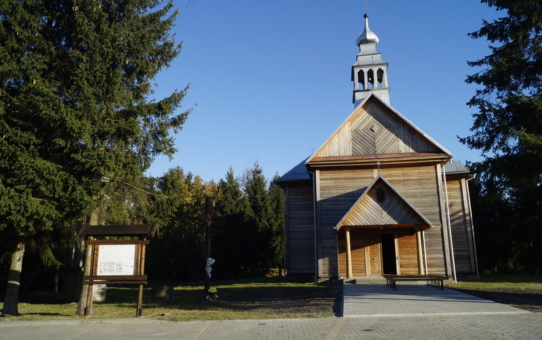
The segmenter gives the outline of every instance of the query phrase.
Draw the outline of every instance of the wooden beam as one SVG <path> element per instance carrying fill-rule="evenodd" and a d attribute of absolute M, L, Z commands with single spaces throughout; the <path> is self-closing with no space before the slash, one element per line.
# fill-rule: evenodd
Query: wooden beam
<path fill-rule="evenodd" d="M 347 268 L 347 278 L 351 278 L 353 277 L 352 268 L 352 257 L 351 250 L 350 231 L 350 227 L 346 227 L 345 229 L 346 243 L 346 248 Z"/>
<path fill-rule="evenodd" d="M 399 238 L 396 231 L 395 233 L 394 231 L 394 244 L 396 257 L 395 261 L 396 265 L 396 272 L 399 276 L 401 273 L 401 262 L 400 264 L 402 254 L 400 253 L 399 242 Z M 384 271 L 382 267 L 382 272 Z M 382 235 L 382 234 L 383 233 L 379 234 Z"/>
<path fill-rule="evenodd" d="M 91 275 L 87 276 L 82 277 L 84 280 L 95 281 L 106 281 L 111 280 L 120 281 L 124 281 L 128 284 L 132 281 L 143 281 L 147 280 L 147 275 Z"/>
<path fill-rule="evenodd" d="M 419 274 L 421 275 L 425 275 L 424 263 L 423 258 L 423 250 L 422 243 L 421 228 L 418 226 L 415 227 L 416 233 L 416 238 L 417 252 L 418 262 Z"/>
<path fill-rule="evenodd" d="M 368 236 L 364 236 L 364 240 L 365 258 L 365 266 L 366 270 L 365 275 L 367 276 L 371 276 L 371 266 L 370 259 L 369 244 L 370 244 Z"/>
<path fill-rule="evenodd" d="M 363 166 L 372 167 L 376 166 L 379 161 L 382 166 L 390 165 L 417 164 L 421 165 L 424 164 L 431 165 L 436 163 L 441 164 L 446 163 L 451 157 L 447 155 L 438 153 L 407 153 L 403 154 L 391 154 L 381 155 L 359 156 L 342 156 L 320 157 L 315 158 L 310 161 L 309 167 L 314 169 L 322 167 L 337 166 Z"/>
<path fill-rule="evenodd" d="M 152 236 L 157 232 L 157 227 L 156 223 L 151 225 L 88 225 L 81 229 L 79 234 L 82 236 Z"/>
<path fill-rule="evenodd" d="M 111 280 L 106 281 L 100 280 L 95 281 L 93 280 L 84 280 L 83 283 L 86 284 L 103 284 L 107 285 L 110 284 L 129 285 L 147 285 L 149 281 L 122 281 L 124 280 L 119 281 Z"/>
<path fill-rule="evenodd" d="M 91 245 L 138 245 L 143 244 L 145 245 L 150 243 L 150 241 L 148 240 L 88 240 L 87 239 L 86 244 Z"/>

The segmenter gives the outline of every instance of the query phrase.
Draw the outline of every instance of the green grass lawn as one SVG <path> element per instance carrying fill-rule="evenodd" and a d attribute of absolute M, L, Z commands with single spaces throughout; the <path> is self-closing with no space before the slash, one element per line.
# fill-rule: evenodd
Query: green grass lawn
<path fill-rule="evenodd" d="M 263 316 L 238 308 L 222 299 L 240 293 L 248 293 L 263 289 L 279 289 L 287 287 L 295 287 L 301 289 L 310 289 L 321 286 L 317 284 L 289 281 L 279 278 L 263 278 L 213 282 L 212 286 L 218 288 L 219 301 L 213 303 L 203 302 L 203 286 L 199 284 L 181 283 L 175 286 L 174 297 L 172 301 L 152 301 L 150 288 L 144 289 L 143 316 L 157 319 L 174 321 L 203 320 L 246 319 L 273 318 L 320 317 L 331 317 L 333 313 L 307 314 L 272 314 Z M 12 321 L 74 319 L 81 318 L 75 315 L 77 304 L 73 303 L 67 304 L 61 303 L 61 293 L 52 293 L 34 292 L 20 299 L 19 308 L 21 316 L 8 318 Z M 107 287 L 106 303 L 93 303 L 93 313 L 92 318 L 124 318 L 136 316 L 137 288 L 125 288 Z M 4 302 L 0 302 L 1 309 Z M 4 321 L 0 317 L 0 322 Z"/>
<path fill-rule="evenodd" d="M 458 280 L 458 284 L 449 284 L 448 287 L 455 288 L 476 290 L 487 291 L 505 291 L 526 293 L 535 294 L 542 294 L 542 275 L 481 275 L 480 279 L 475 278 Z"/>
<path fill-rule="evenodd" d="M 201 284 L 189 283 L 180 283 L 175 286 L 174 297 L 172 301 L 152 301 L 150 287 L 144 290 L 143 316 L 155 319 L 175 321 L 278 318 L 323 317 L 332 317 L 333 313 L 258 314 L 248 310 L 243 310 L 224 300 L 237 294 L 250 293 L 272 289 L 294 288 L 303 291 L 309 291 L 323 286 L 317 284 L 289 281 L 279 278 L 263 278 L 213 282 L 212 285 L 218 289 L 219 301 L 215 303 L 203 303 L 203 288 Z M 542 300 L 542 276 L 520 275 L 484 275 L 479 279 L 460 280 L 457 284 L 449 284 L 448 287 L 485 293 L 496 292 L 503 293 L 515 297 L 528 295 L 530 300 L 539 296 Z M 83 318 L 75 315 L 77 303 L 65 304 L 61 302 L 61 293 L 33 292 L 22 298 L 19 307 L 20 317 L 0 318 L 0 323 L 7 320 L 47 320 L 74 319 Z M 127 318 L 135 316 L 137 293 L 137 287 L 129 288 L 108 287 L 106 303 L 94 303 L 94 312 L 91 318 Z M 4 303 L 0 302 L 0 310 Z"/>

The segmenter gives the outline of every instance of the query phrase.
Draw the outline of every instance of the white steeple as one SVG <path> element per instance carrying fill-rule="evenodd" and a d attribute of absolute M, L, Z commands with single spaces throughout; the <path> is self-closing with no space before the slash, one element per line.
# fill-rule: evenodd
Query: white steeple
<path fill-rule="evenodd" d="M 375 33 L 370 30 L 368 20 L 368 14 L 365 14 L 365 27 L 363 31 L 359 36 L 356 42 L 360 49 L 360 51 L 356 58 L 356 62 L 352 67 L 352 81 L 354 82 L 353 101 L 355 108 L 368 96 L 373 93 L 380 97 L 384 101 L 389 104 L 390 103 L 389 94 L 390 90 L 388 86 L 387 73 L 388 64 L 381 59 L 381 53 L 376 52 L 376 46 L 380 40 Z"/>

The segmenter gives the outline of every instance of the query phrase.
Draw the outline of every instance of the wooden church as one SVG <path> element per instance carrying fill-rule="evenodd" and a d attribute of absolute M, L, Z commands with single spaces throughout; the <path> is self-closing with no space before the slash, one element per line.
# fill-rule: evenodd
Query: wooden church
<path fill-rule="evenodd" d="M 277 182 L 284 188 L 286 199 L 285 231 L 287 240 L 286 265 L 289 275 L 312 276 L 317 280 L 329 278 L 348 278 L 389 274 L 405 275 L 420 274 L 424 275 L 433 274 L 446 275 L 454 279 L 459 275 L 473 275 L 477 273 L 476 255 L 468 185 L 473 176 L 464 165 L 452 162 L 452 154 L 422 131 L 390 105 L 386 63 L 376 49 L 379 39 L 369 28 L 367 14 L 365 14 L 365 28 L 356 41 L 360 51 L 352 68 L 354 110 L 316 152 L 280 178 Z"/>

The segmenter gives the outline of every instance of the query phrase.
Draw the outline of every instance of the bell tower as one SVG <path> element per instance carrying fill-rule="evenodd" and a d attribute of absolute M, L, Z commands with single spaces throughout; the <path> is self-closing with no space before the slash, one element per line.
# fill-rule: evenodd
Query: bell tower
<path fill-rule="evenodd" d="M 381 53 L 376 52 L 376 46 L 380 40 L 375 33 L 370 30 L 368 20 L 369 16 L 365 13 L 365 27 L 363 31 L 359 36 L 356 42 L 360 50 L 356 58 L 356 62 L 352 67 L 352 80 L 354 84 L 353 97 L 354 106 L 356 107 L 367 97 L 373 93 L 378 96 L 386 103 L 390 103 L 389 95 L 390 89 L 388 86 L 388 80 L 387 76 L 388 64 L 382 60 Z"/>

